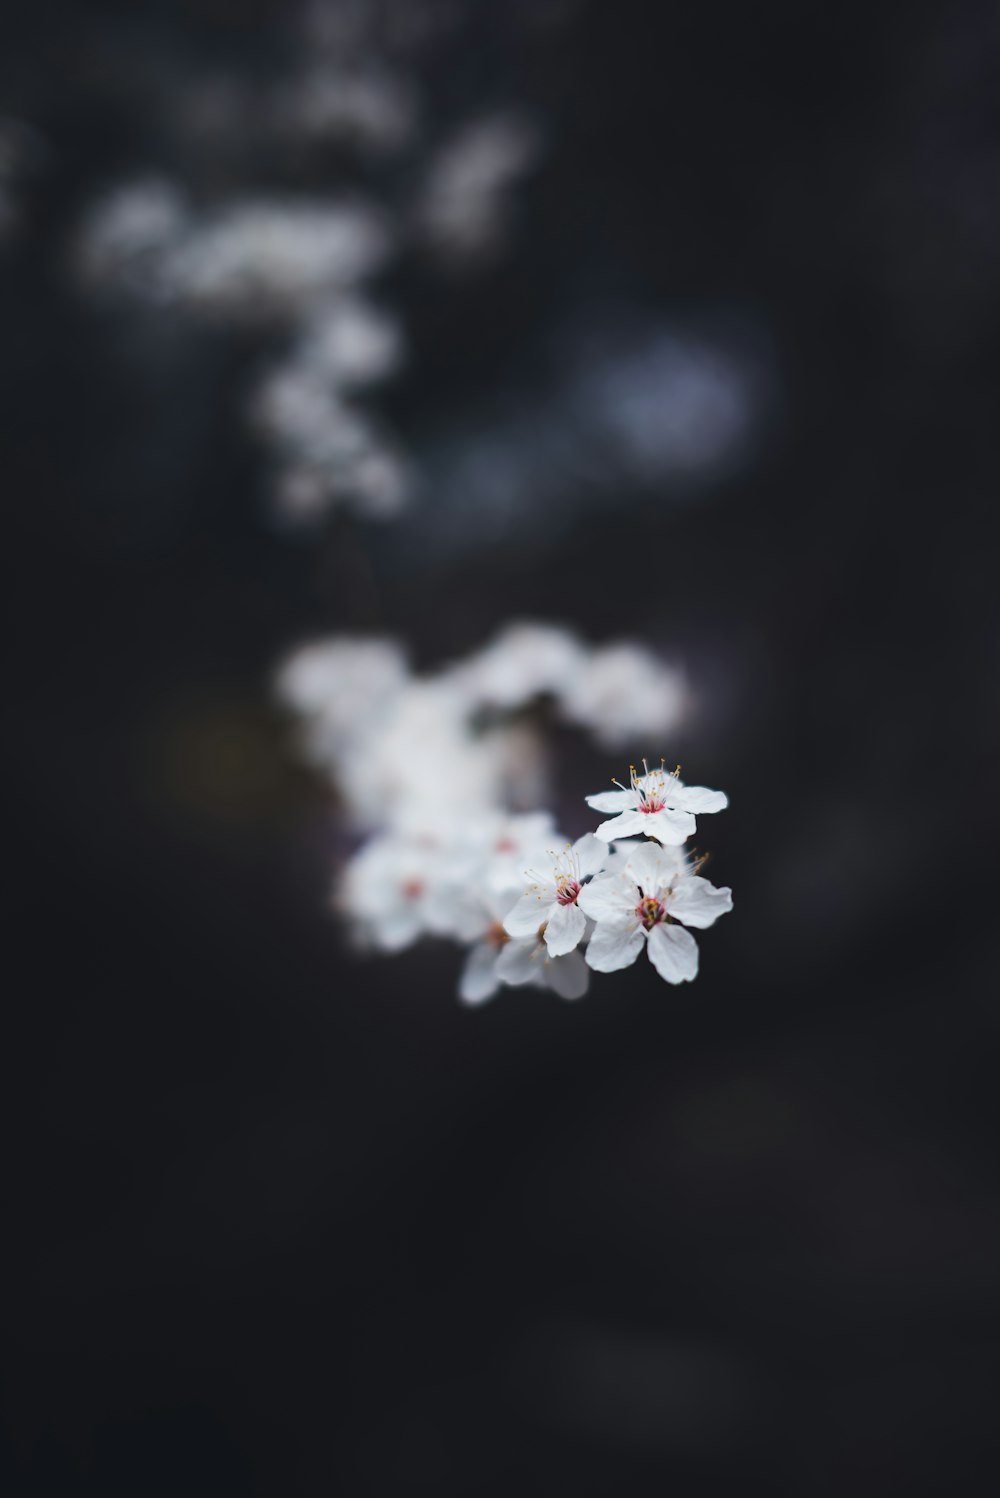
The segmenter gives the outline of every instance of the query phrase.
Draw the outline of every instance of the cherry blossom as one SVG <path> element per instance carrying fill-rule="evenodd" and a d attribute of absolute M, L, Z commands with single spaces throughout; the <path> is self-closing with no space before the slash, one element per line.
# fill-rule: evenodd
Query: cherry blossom
<path fill-rule="evenodd" d="M 504 925 L 516 893 L 509 890 L 501 893 L 487 887 L 479 887 L 475 897 L 475 908 L 469 908 L 470 919 L 460 934 L 467 939 L 472 936 L 474 941 L 460 975 L 458 993 L 464 1004 L 478 1005 L 493 997 L 501 986 L 532 986 L 550 988 L 562 997 L 569 999 L 581 996 L 588 984 L 586 965 L 578 952 L 551 958 L 537 933 L 523 940 L 512 937 Z"/>
<path fill-rule="evenodd" d="M 563 712 L 574 682 L 591 661 L 624 665 L 632 646 L 595 650 L 561 627 L 520 622 L 500 632 L 488 646 L 434 673 L 414 675 L 398 646 L 385 639 L 340 637 L 303 646 L 287 659 L 275 682 L 282 700 L 301 718 L 303 747 L 312 761 L 327 772 L 338 796 L 344 822 L 361 845 L 343 867 L 334 903 L 359 946 L 396 953 L 424 937 L 445 938 L 464 950 L 458 995 L 466 1005 L 482 1004 L 505 986 L 545 989 L 571 1000 L 586 991 L 591 971 L 611 972 L 632 962 L 644 945 L 661 976 L 675 984 L 695 977 L 699 953 L 688 928 L 706 927 L 731 906 L 731 893 L 707 882 L 682 845 L 696 829 L 695 815 L 720 810 L 728 803 L 724 793 L 686 784 L 663 767 L 631 772 L 630 783 L 586 800 L 610 818 L 572 843 L 559 834 L 546 804 L 555 783 L 555 764 L 544 734 L 548 717 L 524 711 L 545 695 Z M 597 709 L 591 733 L 622 722 L 608 706 Z M 625 680 L 621 696 L 630 711 L 637 680 Z"/>
<path fill-rule="evenodd" d="M 367 842 L 347 865 L 334 897 L 334 906 L 351 919 L 362 944 L 387 952 L 400 951 L 427 933 L 446 937 L 456 934 L 455 902 L 451 895 L 449 862 L 445 846 L 430 839 L 408 838 L 386 833 Z"/>
<path fill-rule="evenodd" d="M 682 852 L 648 842 L 633 847 L 622 872 L 599 875 L 580 893 L 579 902 L 584 912 L 598 923 L 585 954 L 588 965 L 599 972 L 616 971 L 633 963 L 645 945 L 659 975 L 672 984 L 693 980 L 698 970 L 698 946 L 686 925 L 699 929 L 710 927 L 718 917 L 732 908 L 731 890 L 716 887 L 693 871 Z"/>
<path fill-rule="evenodd" d="M 550 956 L 559 957 L 577 948 L 586 931 L 588 921 L 578 902 L 586 881 L 601 870 L 608 858 L 608 848 L 592 834 L 587 834 L 558 854 L 553 853 L 549 873 L 537 876 L 536 881 L 517 903 L 505 920 L 505 928 L 513 937 L 524 938 L 540 934 Z"/>
<path fill-rule="evenodd" d="M 669 773 L 662 767 L 650 771 L 647 762 L 643 761 L 643 774 L 637 774 L 634 766 L 630 766 L 630 785 L 625 787 L 616 782 L 618 789 L 586 797 L 587 804 L 595 810 L 614 814 L 595 830 L 595 836 L 606 842 L 637 835 L 654 839 L 666 846 L 678 846 L 696 831 L 695 813 L 704 814 L 721 811 L 729 804 L 725 793 L 698 786 L 686 786 L 679 778 L 679 770 Z"/>

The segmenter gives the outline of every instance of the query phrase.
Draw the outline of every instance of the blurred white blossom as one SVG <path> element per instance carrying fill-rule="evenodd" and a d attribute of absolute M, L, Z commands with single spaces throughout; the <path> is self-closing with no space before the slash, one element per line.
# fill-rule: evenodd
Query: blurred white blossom
<path fill-rule="evenodd" d="M 501 114 L 466 124 L 443 146 L 430 164 L 416 210 L 417 229 L 430 248 L 451 262 L 475 261 L 496 251 L 501 246 L 510 226 L 512 188 L 535 165 L 540 153 L 540 136 L 537 126 L 520 114 Z"/>
<path fill-rule="evenodd" d="M 568 631 L 551 625 L 520 622 L 509 625 L 490 644 L 457 667 L 452 678 L 475 704 L 487 707 L 516 710 L 539 696 L 550 695 L 562 698 L 568 687 L 585 668 L 587 653 L 579 641 Z"/>
<path fill-rule="evenodd" d="M 569 844 L 547 809 L 547 715 L 531 711 L 542 702 L 564 714 L 594 664 L 641 655 L 644 680 L 656 682 L 657 658 L 626 644 L 595 650 L 560 627 L 521 621 L 508 627 L 482 649 L 430 676 L 414 677 L 397 645 L 387 640 L 338 638 L 306 644 L 288 658 L 277 675 L 277 694 L 299 716 L 304 753 L 332 779 L 347 823 L 363 841 L 338 874 L 333 902 L 361 947 L 396 952 L 425 936 L 449 939 L 467 949 L 458 987 L 463 1002 L 480 1004 L 504 987 L 534 986 L 574 999 L 586 990 L 589 968 L 625 965 L 660 925 L 648 948 L 658 971 L 672 982 L 695 975 L 697 949 L 676 922 L 707 926 L 731 901 L 701 878 L 680 846 L 695 829 L 695 813 L 719 811 L 727 803 L 724 794 L 686 785 L 662 769 L 632 774 L 629 786 L 587 798 L 592 808 L 615 816 Z M 621 731 L 620 704 L 609 691 L 610 717 L 602 720 L 599 697 L 591 697 L 586 724 L 600 741 Z M 646 723 L 667 733 L 676 726 L 675 702 L 664 697 Z M 630 841 L 635 836 L 663 840 L 668 847 Z"/>
<path fill-rule="evenodd" d="M 94 209 L 82 230 L 78 251 L 81 267 L 92 281 L 123 285 L 134 294 L 180 306 L 184 311 L 230 322 L 286 321 L 311 309 L 318 299 L 354 286 L 382 265 L 392 245 L 386 224 L 374 209 L 361 203 L 334 203 L 305 199 L 243 199 L 200 213 L 187 203 L 181 190 L 165 180 L 148 179 L 118 189 Z"/>
<path fill-rule="evenodd" d="M 665 663 L 644 647 L 626 642 L 596 650 L 568 681 L 563 699 L 565 714 L 571 721 L 589 730 L 602 747 L 614 749 L 631 742 L 669 735 L 684 717 L 688 696 L 684 674 Z"/>

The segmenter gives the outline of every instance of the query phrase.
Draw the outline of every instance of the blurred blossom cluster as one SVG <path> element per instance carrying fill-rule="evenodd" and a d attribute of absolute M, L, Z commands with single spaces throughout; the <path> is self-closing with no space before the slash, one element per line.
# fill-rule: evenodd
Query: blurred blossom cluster
<path fill-rule="evenodd" d="M 431 159 L 417 207 L 417 226 L 424 240 L 450 262 L 464 264 L 490 256 L 503 244 L 509 228 L 512 189 L 538 158 L 541 143 L 537 128 L 523 116 L 509 114 L 478 120 L 465 126 Z"/>
<path fill-rule="evenodd" d="M 490 410 L 458 420 L 426 443 L 421 456 L 425 495 L 419 514 L 421 551 L 447 557 L 504 541 L 543 543 L 575 529 L 585 511 L 614 511 L 624 486 L 656 500 L 692 498 L 739 469 L 754 452 L 777 399 L 776 378 L 764 330 L 747 323 L 697 329 L 620 304 L 569 318 L 549 340 L 544 373 L 493 400 Z M 403 527 L 413 534 L 419 519 L 415 514 Z M 471 508 L 476 512 L 475 527 L 462 521 Z"/>
<path fill-rule="evenodd" d="M 706 927 L 731 907 L 731 892 L 710 885 L 685 845 L 696 828 L 696 816 L 724 809 L 724 794 L 684 783 L 663 767 L 630 772 L 629 782 L 587 800 L 609 819 L 571 844 L 561 835 L 549 810 L 539 810 L 557 782 L 545 732 L 553 717 L 585 729 L 608 749 L 640 736 L 663 739 L 674 733 L 685 711 L 686 691 L 680 674 L 640 646 L 625 643 L 592 649 L 561 627 L 527 622 L 511 625 L 480 651 L 431 675 L 413 676 L 401 648 L 388 640 L 339 637 L 302 646 L 280 667 L 278 695 L 300 718 L 303 751 L 312 764 L 330 775 L 359 846 L 338 874 L 334 901 L 361 947 L 395 953 L 427 935 L 450 939 L 466 949 L 458 993 L 466 1003 L 481 1003 L 505 985 L 548 987 L 567 999 L 584 993 L 592 970 L 608 972 L 628 965 L 645 949 L 659 974 L 671 984 L 691 980 L 697 973 L 698 948 L 687 927 Z"/>
<path fill-rule="evenodd" d="M 540 128 L 522 113 L 500 110 L 444 120 L 432 128 L 423 120 L 428 54 L 459 23 L 460 11 L 450 4 L 315 0 L 289 10 L 286 42 L 269 74 L 216 70 L 191 76 L 185 68 L 150 70 L 153 109 L 171 145 L 172 170 L 120 183 L 91 205 L 78 231 L 74 257 L 80 281 L 95 294 L 111 295 L 221 326 L 248 328 L 286 342 L 248 396 L 247 418 L 269 455 L 278 510 L 292 520 L 309 521 L 340 505 L 377 520 L 398 513 L 415 490 L 412 461 L 390 429 L 362 403 L 362 395 L 397 372 L 406 345 L 400 321 L 387 307 L 374 307 L 362 289 L 391 262 L 419 256 L 446 271 L 491 260 L 504 248 L 511 225 L 512 189 L 538 158 Z M 295 184 L 279 192 L 250 190 L 263 165 L 269 181 Z"/>
<path fill-rule="evenodd" d="M 357 204 L 330 203 L 320 200 L 244 199 L 199 213 L 179 187 L 164 179 L 145 179 L 117 189 L 96 206 L 84 228 L 79 247 L 80 268 L 91 283 L 116 285 L 133 296 L 223 321 L 279 324 L 312 313 L 318 302 L 338 295 L 372 272 L 385 260 L 389 242 L 385 227 L 372 210 Z"/>

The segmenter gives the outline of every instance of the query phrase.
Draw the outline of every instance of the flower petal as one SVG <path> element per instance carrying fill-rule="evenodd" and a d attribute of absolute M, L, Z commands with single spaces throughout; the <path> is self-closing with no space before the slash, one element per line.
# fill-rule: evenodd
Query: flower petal
<path fill-rule="evenodd" d="M 599 921 L 627 919 L 633 915 L 640 896 L 635 881 L 626 875 L 611 873 L 599 876 L 581 890 L 577 903 L 587 916 Z"/>
<path fill-rule="evenodd" d="M 528 941 L 511 941 L 504 946 L 496 960 L 496 974 L 499 981 L 511 986 L 521 986 L 538 978 L 542 953 L 544 949 L 536 939 Z"/>
<path fill-rule="evenodd" d="M 608 857 L 608 845 L 591 833 L 586 833 L 575 842 L 572 850 L 576 860 L 580 878 L 585 879 L 597 874 L 604 866 Z"/>
<path fill-rule="evenodd" d="M 572 1000 L 581 997 L 587 990 L 589 983 L 589 973 L 581 952 L 575 951 L 550 960 L 545 965 L 544 971 L 549 986 L 563 999 Z"/>
<path fill-rule="evenodd" d="M 606 843 L 622 838 L 646 833 L 647 825 L 652 819 L 649 815 L 635 811 L 626 810 L 618 816 L 599 825 L 595 830 L 595 836 Z"/>
<path fill-rule="evenodd" d="M 666 846 L 678 846 L 696 831 L 696 822 L 694 817 L 689 811 L 665 809 L 642 817 L 645 827 L 641 829 L 648 837 L 654 838 Z M 596 833 L 602 836 L 600 827 Z"/>
<path fill-rule="evenodd" d="M 633 963 L 644 945 L 645 931 L 636 919 L 599 923 L 586 950 L 586 960 L 588 965 L 595 970 L 603 972 L 617 971 Z"/>
<path fill-rule="evenodd" d="M 617 790 L 599 793 L 585 798 L 588 806 L 597 811 L 612 814 L 616 814 L 625 810 L 637 808 L 639 801 L 638 793 L 630 789 Z"/>
<path fill-rule="evenodd" d="M 732 909 L 731 889 L 717 887 L 707 880 L 694 874 L 681 879 L 667 901 L 667 908 L 671 916 L 689 926 L 701 929 L 709 928 L 718 917 Z"/>
<path fill-rule="evenodd" d="M 485 943 L 480 943 L 471 950 L 464 966 L 459 983 L 459 997 L 466 1004 L 479 1004 L 489 999 L 497 991 L 498 981 L 496 973 L 496 953 L 494 948 Z"/>
<path fill-rule="evenodd" d="M 670 983 L 675 984 L 694 979 L 698 970 L 698 948 L 694 937 L 682 926 L 663 923 L 654 927 L 649 935 L 648 950 L 650 959 L 660 976 Z"/>
<path fill-rule="evenodd" d="M 556 904 L 552 910 L 545 929 L 544 938 L 549 955 L 554 958 L 560 957 L 574 950 L 583 936 L 586 926 L 586 916 L 577 904 L 563 905 Z"/>
<path fill-rule="evenodd" d="M 374 945 L 382 951 L 393 953 L 398 952 L 412 944 L 422 933 L 422 925 L 418 911 L 401 905 L 391 911 L 386 919 L 380 922 L 366 922 Z"/>
<path fill-rule="evenodd" d="M 521 897 L 503 921 L 504 929 L 514 938 L 525 938 L 534 937 L 542 925 L 550 919 L 553 909 L 558 909 L 554 887 L 542 887 L 538 893 L 530 892 Z"/>
<path fill-rule="evenodd" d="M 678 783 L 670 797 L 671 805 L 695 814 L 706 814 L 719 812 L 728 806 L 728 798 L 725 793 L 700 786 L 685 786 Z"/>
<path fill-rule="evenodd" d="M 673 877 L 677 870 L 676 857 L 666 852 L 656 841 L 647 841 L 630 847 L 627 851 L 627 869 L 636 884 L 647 894 L 653 894 Z"/>

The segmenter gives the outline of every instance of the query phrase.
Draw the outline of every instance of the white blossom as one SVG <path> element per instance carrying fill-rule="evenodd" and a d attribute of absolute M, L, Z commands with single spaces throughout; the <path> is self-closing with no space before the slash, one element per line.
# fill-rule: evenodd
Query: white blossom
<path fill-rule="evenodd" d="M 397 321 L 358 296 L 351 295 L 338 298 L 312 311 L 304 331 L 290 352 L 289 363 L 303 365 L 326 377 L 337 390 L 352 390 L 369 385 L 390 375 L 399 366 L 403 349 L 402 333 Z"/>
<path fill-rule="evenodd" d="M 575 949 L 555 956 L 548 949 L 541 934 L 536 934 L 526 939 L 511 939 L 504 948 L 498 963 L 498 972 L 501 982 L 509 986 L 529 985 L 551 989 L 560 997 L 571 1000 L 581 997 L 589 987 L 589 972 L 581 952 Z"/>
<path fill-rule="evenodd" d="M 315 641 L 301 646 L 283 661 L 276 684 L 278 694 L 288 706 L 307 716 L 321 718 L 330 726 L 331 740 L 350 734 L 363 734 L 376 712 L 400 693 L 409 679 L 409 672 L 403 651 L 392 641 L 367 637 L 339 637 Z"/>
<path fill-rule="evenodd" d="M 428 245 L 451 261 L 473 260 L 491 254 L 504 239 L 510 216 L 510 198 L 514 185 L 537 161 L 541 144 L 537 125 L 522 116 L 504 113 L 462 126 L 454 138 L 441 149 L 427 171 L 416 213 L 418 227 Z"/>
<path fill-rule="evenodd" d="M 591 834 L 586 834 L 560 853 L 553 854 L 548 874 L 538 875 L 536 881 L 517 903 L 505 920 L 505 929 L 513 936 L 521 939 L 540 934 L 551 957 L 558 957 L 573 951 L 585 936 L 587 920 L 579 901 L 586 882 L 602 869 L 609 856 L 608 847 Z"/>
<path fill-rule="evenodd" d="M 661 661 L 647 648 L 625 642 L 595 651 L 575 672 L 566 674 L 561 697 L 564 714 L 573 722 L 589 729 L 602 747 L 618 748 L 637 739 L 662 738 L 673 733 L 684 717 L 688 696 L 684 674 Z"/>
<path fill-rule="evenodd" d="M 166 178 L 146 177 L 117 187 L 93 207 L 80 231 L 77 247 L 77 263 L 82 276 L 95 285 L 118 284 L 131 293 L 154 301 L 167 299 L 172 291 L 167 265 L 167 256 L 192 230 L 193 218 L 180 190 Z"/>
<path fill-rule="evenodd" d="M 251 322 L 310 309 L 318 297 L 355 284 L 382 265 L 389 248 L 388 230 L 377 213 L 365 205 L 303 199 L 240 199 L 206 216 L 169 253 L 166 276 L 176 299 L 217 316 Z"/>
<path fill-rule="evenodd" d="M 638 775 L 634 766 L 630 766 L 630 785 L 625 787 L 616 782 L 618 789 L 589 796 L 586 803 L 596 811 L 614 814 L 596 829 L 596 836 L 606 842 L 637 835 L 655 839 L 664 845 L 680 845 L 696 831 L 695 814 L 717 813 L 729 804 L 725 793 L 698 786 L 686 786 L 679 778 L 678 771 L 668 773 L 662 766 L 651 771 L 643 760 L 643 774 Z"/>
<path fill-rule="evenodd" d="M 633 961 L 644 944 L 659 972 L 670 982 L 689 981 L 697 972 L 697 948 L 686 926 L 705 927 L 731 906 L 731 895 L 703 879 L 681 845 L 695 829 L 695 813 L 717 811 L 727 804 L 723 793 L 686 785 L 664 769 L 632 771 L 629 785 L 587 799 L 592 808 L 614 814 L 596 830 L 569 844 L 559 836 L 548 810 L 543 722 L 522 711 L 541 695 L 558 697 L 599 651 L 591 651 L 567 630 L 522 622 L 507 628 L 483 650 L 434 674 L 413 677 L 399 648 L 385 639 L 344 637 L 305 645 L 288 658 L 277 679 L 279 695 L 301 715 L 307 752 L 332 777 L 350 824 L 366 839 L 344 869 L 335 902 L 362 945 L 380 951 L 398 951 L 425 935 L 448 939 L 466 949 L 458 990 L 464 1003 L 481 1004 L 504 986 L 542 988 L 572 999 L 584 993 L 590 971 L 612 971 Z M 612 843 L 644 834 L 654 841 Z"/>
<path fill-rule="evenodd" d="M 589 967 L 602 972 L 616 971 L 633 963 L 645 945 L 658 974 L 672 984 L 693 980 L 698 970 L 698 946 L 686 926 L 705 929 L 733 907 L 729 888 L 718 888 L 689 869 L 682 853 L 647 842 L 636 846 L 628 857 L 623 872 L 600 875 L 582 890 L 579 901 L 585 913 L 598 922 L 585 954 Z"/>
<path fill-rule="evenodd" d="M 447 859 L 443 847 L 429 839 L 405 839 L 394 833 L 373 838 L 349 861 L 335 896 L 335 906 L 353 921 L 362 941 L 382 951 L 395 952 L 407 947 L 424 934 L 451 935 L 454 929 L 454 904 L 449 896 Z"/>
<path fill-rule="evenodd" d="M 517 944 L 513 942 L 504 928 L 503 921 L 515 896 L 511 889 L 501 892 L 484 885 L 473 890 L 464 901 L 464 915 L 459 934 L 473 943 L 468 953 L 460 975 L 458 991 L 460 999 L 467 1004 L 479 1004 L 493 997 L 502 983 L 509 981 L 506 974 L 513 973 L 515 984 L 528 980 L 521 977 L 521 963 Z"/>
<path fill-rule="evenodd" d="M 510 625 L 485 647 L 453 670 L 453 675 L 475 705 L 515 711 L 544 695 L 561 696 L 572 679 L 583 669 L 587 658 L 585 649 L 571 632 L 557 626 L 520 621 Z"/>

